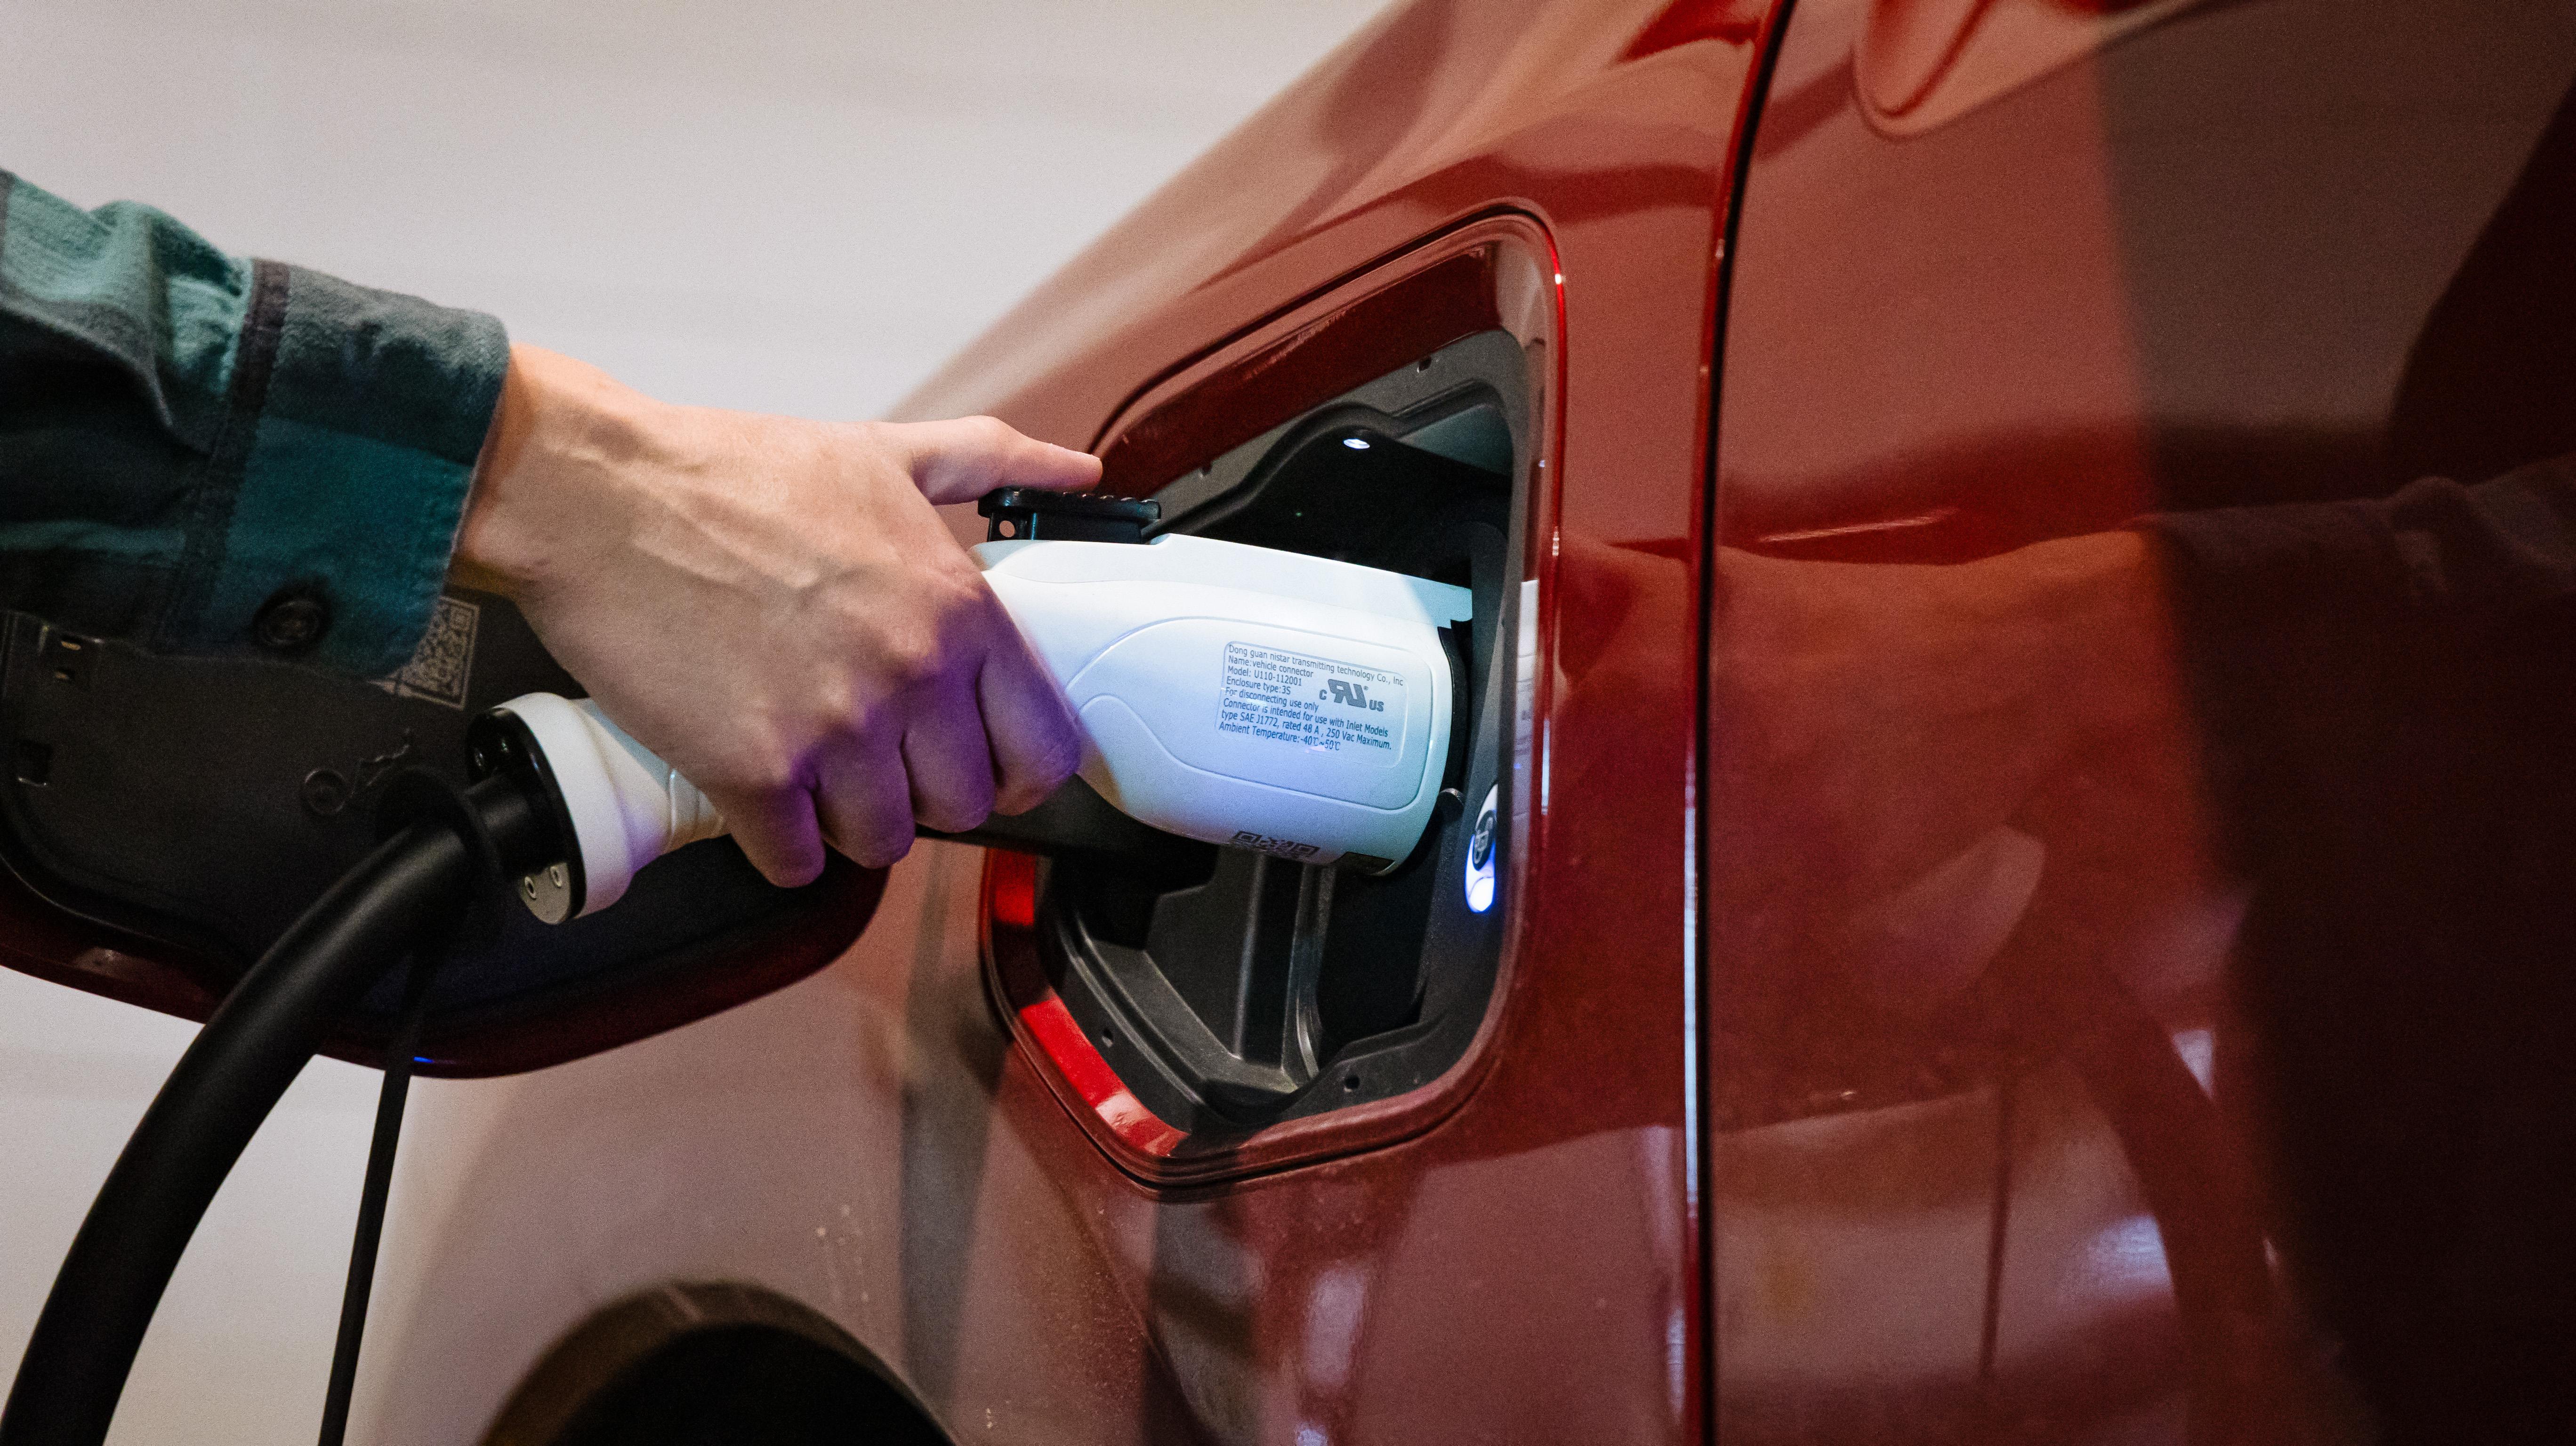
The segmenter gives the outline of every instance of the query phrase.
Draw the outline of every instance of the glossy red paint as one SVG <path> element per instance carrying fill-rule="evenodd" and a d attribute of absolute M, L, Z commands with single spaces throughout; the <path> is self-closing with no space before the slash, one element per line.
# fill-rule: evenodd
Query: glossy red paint
<path fill-rule="evenodd" d="M 2213 103 L 2204 77 L 2320 49 L 2396 55 L 2391 26 L 2299 0 L 2241 7 L 1813 4 L 1790 22 L 1734 218 L 1723 126 L 1752 57 L 1732 12 L 1683 6 L 1586 31 L 1617 61 L 1577 79 L 1533 57 L 1579 24 L 1556 6 L 1501 17 L 1410 6 L 1146 207 L 914 403 L 921 413 L 987 406 L 1028 428 L 1107 446 L 1122 487 L 1139 491 L 1296 411 L 1301 393 L 1266 373 L 1400 278 L 1409 257 L 1479 211 L 1508 210 L 1544 229 L 1564 275 L 1547 490 L 1527 564 L 1544 597 L 1540 814 L 1507 979 L 1471 1082 L 1427 1122 L 1380 1135 L 1359 1120 L 1326 1161 L 1283 1169 L 1256 1138 L 1199 1174 L 1102 1115 L 1089 1045 L 1029 1027 L 1046 989 L 1019 936 L 991 928 L 991 973 L 1024 1025 L 1012 1063 L 1046 1083 L 1063 1117 L 1013 1127 L 1082 1131 L 1116 1169 L 1057 1164 L 1076 1199 L 1151 1217 L 1152 1250 L 1124 1258 L 1180 1395 L 1222 1436 L 1664 1438 L 1799 1442 L 2359 1439 L 2368 1422 L 2279 1264 L 2276 1174 L 2233 1097 L 2211 1095 L 2212 1056 L 2243 1035 L 2224 969 L 2243 899 L 2212 856 L 2197 795 L 2164 782 L 2119 802 L 2116 846 L 2069 844 L 2047 799 L 1896 899 L 1841 898 L 1850 870 L 1739 768 L 1726 717 L 1765 708 L 1763 639 L 1704 631 L 1705 555 L 1810 563 L 1949 565 L 2117 527 L 2141 511 L 2379 486 L 2366 437 L 2396 361 L 2567 77 L 2510 84 L 2523 110 L 2478 132 L 2479 181 L 2440 195 L 2432 155 L 2405 139 L 2442 112 L 2434 81 L 2364 97 L 2302 71 L 2287 120 Z M 2418 242 L 2400 253 L 2333 221 L 2363 209 L 2351 148 L 2385 161 Z M 1949 767 L 1902 711 L 1872 718 L 1855 695 L 1836 725 L 1917 775 Z M 1323 1368 L 1295 1351 L 1335 1279 L 1365 1297 L 1352 1364 Z M 2197 741 L 2169 661 L 2138 684 L 2164 698 L 2153 766 L 2184 778 Z M 1685 64 L 1713 85 L 1684 146 L 1639 120 Z M 1710 725 L 1705 890 L 1693 908 L 1694 757 L 1666 729 L 1684 718 Z M 1646 1411 L 1655 1316 L 1680 1330 L 1678 1412 Z M 1714 534 L 1702 530 L 1707 363 L 1723 355 Z M 1512 99 L 1476 94 L 1433 122 L 1403 109 L 1471 74 L 1513 75 Z M 1722 351 L 1709 331 L 1718 239 L 1736 224 Z M 1595 1177 L 1590 1142 L 1625 1142 L 1656 1168 Z M 1597 1209 L 1632 1233 L 1589 1231 L 1580 1265 L 1550 1256 Z M 1314 189 L 1253 197 L 1238 180 L 1311 175 Z M 1440 305 L 1401 322 L 1407 340 L 1449 333 Z M 1682 651 L 1714 643 L 1706 708 Z M 2338 370 L 2317 357 L 2364 341 L 2382 361 Z M 1705 1117 L 1697 1104 L 1695 1017 L 1707 1021 Z M 1706 930 L 1705 995 L 1693 997 L 1693 918 Z M 2243 260 L 2298 255 L 2296 287 Z"/>
<path fill-rule="evenodd" d="M 2052 916 L 2000 865 L 2020 835 L 1985 843 L 1965 907 L 2001 911 L 1983 948 L 1938 925 L 1879 924 L 1885 902 L 1843 900 L 1838 867 L 1764 868 L 1799 843 L 1758 780 L 1733 765 L 1754 746 L 1720 721 L 1769 704 L 1735 682 L 1771 676 L 1740 640 L 1716 664 L 1712 797 L 1713 1218 L 1724 1335 L 1716 1406 L 1722 1436 L 1749 1441 L 2064 1439 L 2159 1411 L 2230 1439 L 2284 1440 L 2282 1365 L 2261 1229 L 2245 1202 L 2217 1191 L 2234 1148 L 2170 1038 L 2210 1024 L 2206 987 L 2146 1012 L 2089 944 L 2104 928 L 2080 908 Z M 1881 564 L 1961 562 L 2042 539 L 2110 528 L 2154 504 L 2103 128 L 2083 78 L 2042 86 L 1980 119 L 2019 123 L 1995 155 L 1942 165 L 1968 126 L 1898 148 L 1872 122 L 1920 103 L 1971 36 L 1983 6 L 1804 7 L 1786 39 L 1740 222 L 1730 299 L 1719 458 L 1726 545 L 1773 556 Z M 2090 1290 L 2067 1266 L 2135 1235 L 2161 1281 L 2109 1273 Z M 1920 72 L 1864 108 L 1853 70 L 1899 48 L 1909 41 Z M 2195 826 L 2172 820 L 2165 868 L 2180 876 L 2202 873 Z M 1894 767 L 1938 775 L 1946 760 L 1916 757 Z M 1905 1161 L 1936 1140 L 1958 1159 Z"/>
<path fill-rule="evenodd" d="M 1470 221 L 1255 330 L 1150 388 L 1108 425 L 1108 487 L 1147 493 L 1190 467 L 1348 390 L 1480 330 L 1505 329 L 1542 362 L 1562 351 L 1560 263 L 1547 235 L 1526 215 L 1501 215 Z M 1381 1145 L 1424 1130 L 1449 1113 L 1478 1080 L 1491 1042 L 1493 1012 L 1462 1059 L 1435 1080 L 1399 1098 L 1332 1111 L 1242 1135 L 1189 1136 L 1158 1119 L 1123 1088 L 1105 1092 L 1090 1081 L 1114 1077 L 1088 1036 L 1072 1024 L 1044 973 L 1029 917 L 1017 915 L 1025 864 L 995 855 L 986 959 L 994 986 L 1057 1095 L 1123 1170 L 1157 1184 L 1205 1183 Z M 1543 364 L 1531 384 L 1531 414 L 1547 417 L 1554 387 Z M 1528 866 L 1517 854 L 1502 896 L 1518 902 Z M 1535 577 L 1542 556 L 1520 559 L 1521 574 Z M 1508 994 L 1508 963 L 1496 997 Z M 1542 453 L 1554 428 L 1539 433 Z"/>
<path fill-rule="evenodd" d="M 1732 44 L 1750 43 L 1760 39 L 1767 7 L 1753 0 L 1675 0 L 1631 41 L 1623 59 L 1634 60 L 1697 41 L 1712 40 Z"/>
<path fill-rule="evenodd" d="M 2376 494 L 2404 479 L 2410 381 L 2445 292 L 2576 72 L 2567 26 L 2526 26 L 2497 12 L 2310 4 L 2067 6 L 1802 2 L 1786 33 L 1745 187 L 1729 290 L 1717 447 L 1722 575 L 1710 708 L 1711 1219 L 1718 1298 L 1717 1434 L 1729 1442 L 2032 1440 L 2342 1441 L 2374 1439 L 2387 1376 L 2338 1367 L 2339 1331 L 2383 1307 L 2352 1296 L 2360 1255 L 2304 1251 L 2284 1224 L 2321 1211 L 2407 1258 L 2421 1218 L 2367 1199 L 2316 1200 L 2269 1126 L 2284 1023 L 2247 1015 L 2246 884 L 2219 857 L 2196 777 L 2202 728 L 2166 648 L 2131 683 L 2163 700 L 2134 754 L 2086 760 L 1908 888 L 1855 899 L 1862 858 L 1784 802 L 1780 757 L 1842 753 L 1850 795 L 1922 807 L 1986 762 L 1944 751 L 1957 698 L 1902 690 L 1894 661 L 1806 717 L 1822 725 L 1781 747 L 1735 722 L 1789 717 L 1812 656 L 1759 629 L 1761 593 L 1796 577 L 1883 595 L 1894 617 L 1919 579 L 2037 542 L 2105 533 L 2146 512 Z M 2064 625 L 2036 601 L 1994 618 L 1981 654 L 2009 653 L 2025 631 Z M 2468 74 L 2495 103 L 2469 123 L 2451 111 Z"/>
<path fill-rule="evenodd" d="M 1696 555 L 1704 498 L 1707 365 L 1721 197 L 1754 43 L 1712 36 L 1625 58 L 1661 12 L 1648 6 L 1420 4 L 1395 10 L 1087 253 L 913 401 L 910 415 L 988 410 L 1041 437 L 1108 445 L 1114 469 L 1145 487 L 1368 374 L 1360 354 L 1245 401 L 1272 339 L 1354 312 L 1479 216 L 1515 215 L 1562 274 L 1561 341 L 1540 358 L 1550 393 L 1529 565 L 1543 599 L 1537 814 L 1507 973 L 1469 1071 L 1385 1141 L 1363 1120 L 1323 1161 L 1225 1183 L 1136 1193 L 1158 1162 L 1098 1120 L 1073 1042 L 1057 1060 L 1031 1030 L 1007 1067 L 1049 1086 L 997 1096 L 1013 1132 L 1087 1139 L 1088 1160 L 1054 1156 L 1077 1219 L 1128 1220 L 1111 1250 L 1181 1395 L 1218 1439 L 1696 1439 L 1704 1428 L 1699 1246 L 1694 1197 L 1688 780 L 1693 746 Z M 1378 330 L 1389 355 L 1469 328 L 1430 305 Z M 1010 930 L 994 927 L 995 968 L 1013 1016 L 1042 1001 L 1014 981 Z M 1149 437 L 1122 454 L 1121 415 L 1155 418 Z"/>
<path fill-rule="evenodd" d="M 583 1312 L 663 1279 L 746 1278 L 816 1301 L 962 1439 L 1017 1441 L 2327 1442 L 2371 1440 L 2371 1406 L 2330 1332 L 2345 1262 L 2281 1230 L 2299 1189 L 2256 1070 L 2269 1029 L 2240 983 L 2245 889 L 2212 847 L 2172 636 L 2151 618 L 2123 685 L 2154 700 L 2132 752 L 2038 789 L 1944 860 L 1871 889 L 1875 835 L 1845 838 L 1784 773 L 1845 767 L 1869 805 L 2041 756 L 2057 717 L 1967 759 L 1940 725 L 1995 700 L 1903 691 L 1866 666 L 1819 687 L 1755 605 L 1780 577 L 1830 581 L 1860 642 L 1935 576 L 2168 509 L 2359 494 L 2497 430 L 2457 424 L 2494 369 L 2419 374 L 2531 288 L 2489 243 L 2534 221 L 2509 195 L 2576 69 L 2576 32 L 2481 7 L 1802 1 L 1788 20 L 1727 4 L 1431 3 L 1395 8 L 1060 274 L 906 406 L 912 416 L 990 411 L 1039 436 L 1104 450 L 1115 489 L 1141 493 L 1410 356 L 1497 324 L 1524 344 L 1536 390 L 1525 580 L 1537 586 L 1532 826 L 1517 844 L 1505 967 L 1478 1041 L 1452 1071 L 1406 1095 L 1228 1140 L 1194 1141 L 1143 1107 L 1047 983 L 1032 864 L 934 843 L 895 873 L 871 933 L 793 995 L 496 1094 L 427 1152 L 446 1213 L 411 1258 L 420 1349 L 472 1362 L 489 1399 Z M 1967 679 L 2052 619 L 1999 607 L 1926 677 Z M 398 1382 L 388 1439 L 454 1439 L 446 1381 Z M 2402 1236 L 2414 1198 L 2341 1210 Z"/>
<path fill-rule="evenodd" d="M 11 968 L 125 1002 L 202 1020 L 220 994 L 227 971 L 217 961 L 158 941 L 146 940 L 69 917 L 34 894 L 10 874 L 0 870 L 0 950 Z"/>
<path fill-rule="evenodd" d="M 1440 260 L 1420 264 L 1397 283 L 1373 270 L 1358 298 L 1317 308 L 1322 314 L 1288 325 L 1286 334 L 1223 366 L 1188 368 L 1195 380 L 1176 391 L 1168 379 L 1153 390 L 1165 399 L 1124 409 L 1134 420 L 1112 425 L 1095 449 L 1104 461 L 1103 489 L 1121 495 L 1145 495 L 1211 455 L 1294 417 L 1314 403 L 1474 332 L 1500 325 L 1494 249 L 1471 240 L 1439 245 Z"/>
<path fill-rule="evenodd" d="M 2514 316 L 2562 303 L 2564 215 L 2515 179 L 2537 153 L 2576 174 L 2576 126 L 2550 120 L 2576 71 L 2576 29 L 2545 7 L 1808 0 L 1755 36 L 1730 6 L 1521 2 L 1397 7 L 1077 260 L 908 405 L 914 416 L 989 410 L 1042 437 L 1107 449 L 1116 486 L 1145 491 L 1415 349 L 1499 319 L 1524 341 L 1539 389 L 1525 576 L 1538 592 L 1532 800 L 1503 978 L 1469 1056 L 1412 1094 L 1203 1148 L 1145 1110 L 1048 987 L 1028 866 L 933 844 L 895 872 L 871 933 L 810 984 L 691 1031 L 512 1085 L 421 1148 L 448 1212 L 410 1257 L 412 1341 L 491 1402 L 585 1314 L 658 1280 L 746 1279 L 818 1304 L 969 1441 L 2329 1442 L 2372 1439 L 2370 1383 L 2339 1349 L 2403 1285 L 2448 1288 L 2414 1243 L 2451 1201 L 2439 1173 L 2302 1177 L 2296 1127 L 2360 1141 L 2453 1123 L 2430 1105 L 2370 1112 L 2329 1088 L 2288 1116 L 2264 1051 L 2284 1040 L 2362 1074 L 2408 1058 L 2411 1020 L 2372 1021 L 2245 989 L 2247 890 L 2208 843 L 2194 722 L 2154 597 L 2078 641 L 2117 636 L 2142 720 L 2119 752 L 2033 784 L 2087 697 L 2019 713 L 2020 694 L 1976 689 L 2056 620 L 2021 594 L 1940 629 L 1907 608 L 1972 567 L 2115 529 L 2136 511 L 2364 494 L 2510 437 L 2507 459 L 2569 449 L 2561 368 L 2477 365 Z M 451 1441 L 482 1423 L 447 1379 L 399 1382 L 387 1440 Z M 1759 606 L 1783 577 L 1841 600 L 1823 648 L 1802 652 Z M 1978 814 L 1982 829 L 1898 868 L 1882 857 L 1909 812 Z M 2458 1402 L 2454 1366 L 2528 1381 L 2419 1337 L 2393 1361 Z M 1498 282 L 1512 254 L 1550 258 L 1527 311 Z M 1777 40 L 1756 134 L 1744 135 L 1760 51 Z"/>

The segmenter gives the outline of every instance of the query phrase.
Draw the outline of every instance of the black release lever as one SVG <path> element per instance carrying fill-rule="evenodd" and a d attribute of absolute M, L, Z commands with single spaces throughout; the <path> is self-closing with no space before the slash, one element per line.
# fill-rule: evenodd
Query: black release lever
<path fill-rule="evenodd" d="M 1061 493 L 1032 488 L 1008 487 L 984 495 L 978 502 L 978 513 L 989 519 L 986 541 L 1050 540 L 1142 544 L 1145 530 L 1161 519 L 1158 502 L 1085 493 Z"/>

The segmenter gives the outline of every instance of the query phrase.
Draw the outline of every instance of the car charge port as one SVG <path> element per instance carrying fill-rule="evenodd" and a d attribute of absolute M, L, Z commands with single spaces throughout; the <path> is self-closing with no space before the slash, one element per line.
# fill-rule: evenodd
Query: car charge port
<path fill-rule="evenodd" d="M 1381 873 L 1383 861 L 1320 867 L 1241 850 L 1219 850 L 1189 874 L 1139 867 L 1108 851 L 1043 866 L 1036 923 L 1042 967 L 1086 1036 L 1121 1040 L 1101 1058 L 1159 1118 L 1194 1134 L 1232 1135 L 1397 1094 L 1436 1077 L 1463 1054 L 1493 992 L 1505 910 L 1496 907 L 1497 855 L 1509 851 L 1508 824 L 1475 804 L 1508 790 L 1516 629 L 1518 519 L 1527 489 L 1524 362 L 1519 342 L 1496 330 L 1470 336 L 1385 374 L 1191 468 L 1153 494 L 1163 517 L 1147 533 L 1180 532 L 1343 560 L 1470 588 L 1473 618 L 1448 630 L 1454 722 L 1434 816 L 1412 853 Z"/>

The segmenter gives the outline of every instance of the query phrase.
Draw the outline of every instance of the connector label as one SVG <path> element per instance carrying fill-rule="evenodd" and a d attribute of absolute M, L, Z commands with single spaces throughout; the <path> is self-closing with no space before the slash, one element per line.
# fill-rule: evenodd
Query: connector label
<path fill-rule="evenodd" d="M 1320 850 L 1316 845 L 1285 840 L 1246 830 L 1238 830 L 1227 842 L 1229 846 L 1265 853 L 1287 860 L 1301 861 L 1313 858 Z"/>
<path fill-rule="evenodd" d="M 1231 641 L 1224 652 L 1218 730 L 1330 753 L 1349 753 L 1372 762 L 1391 762 L 1401 741 L 1405 711 L 1400 674 Z"/>

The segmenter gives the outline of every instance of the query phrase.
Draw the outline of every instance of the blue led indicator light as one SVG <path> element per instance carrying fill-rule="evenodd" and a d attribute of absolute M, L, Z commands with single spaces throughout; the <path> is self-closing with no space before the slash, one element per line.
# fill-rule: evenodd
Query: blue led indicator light
<path fill-rule="evenodd" d="M 1497 832 L 1499 824 L 1499 784 L 1490 788 L 1478 814 L 1468 846 L 1465 864 L 1464 891 L 1467 904 L 1471 912 L 1482 913 L 1491 909 L 1496 893 Z"/>

